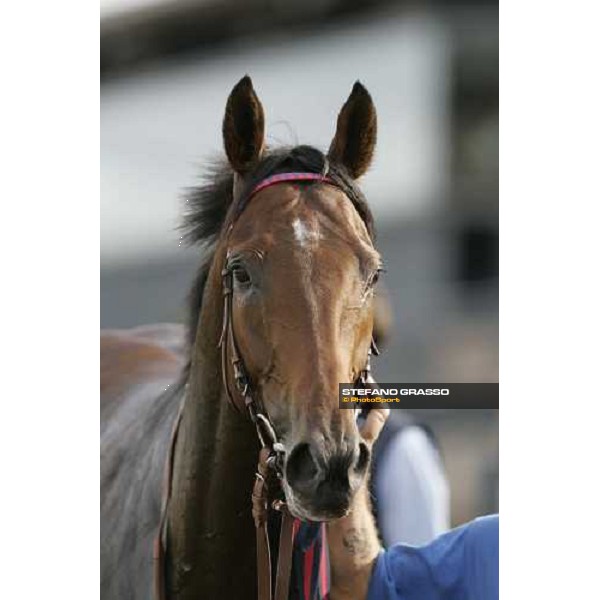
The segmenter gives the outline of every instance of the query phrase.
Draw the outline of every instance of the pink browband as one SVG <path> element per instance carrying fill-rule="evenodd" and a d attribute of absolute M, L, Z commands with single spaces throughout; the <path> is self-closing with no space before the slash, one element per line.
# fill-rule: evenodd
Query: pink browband
<path fill-rule="evenodd" d="M 263 180 L 258 184 L 256 186 L 247 197 L 249 199 L 257 193 L 262 190 L 273 185 L 286 182 L 301 181 L 317 181 L 329 184 L 337 187 L 337 184 L 330 178 L 325 175 L 307 172 L 294 172 L 290 173 L 283 173 L 270 176 Z"/>

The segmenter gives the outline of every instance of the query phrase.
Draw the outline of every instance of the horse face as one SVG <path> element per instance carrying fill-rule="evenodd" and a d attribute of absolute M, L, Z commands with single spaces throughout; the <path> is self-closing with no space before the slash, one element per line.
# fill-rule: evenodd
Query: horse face
<path fill-rule="evenodd" d="M 300 518 L 320 521 L 340 517 L 348 511 L 354 493 L 364 480 L 370 459 L 369 451 L 359 436 L 353 411 L 338 409 L 338 383 L 355 381 L 366 362 L 373 328 L 373 289 L 380 266 L 380 258 L 372 244 L 367 228 L 351 201 L 341 190 L 326 184 L 281 184 L 259 191 L 238 217 L 227 241 L 227 263 L 233 270 L 234 285 L 232 315 L 236 340 L 250 378 L 286 450 L 283 486 L 290 511 Z M 229 99 L 223 128 L 227 154 L 240 183 L 263 152 L 265 116 L 247 77 L 237 85 Z M 375 113 L 370 96 L 358 83 L 338 117 L 337 131 L 329 151 L 329 158 L 342 165 L 352 177 L 359 177 L 369 166 L 375 141 Z"/>
<path fill-rule="evenodd" d="M 360 440 L 352 411 L 338 409 L 338 383 L 355 381 L 365 364 L 373 327 L 373 288 L 381 260 L 372 245 L 364 224 L 353 206 L 341 191 L 327 185 L 301 186 L 279 185 L 259 194 L 240 218 L 229 244 L 229 264 L 233 266 L 234 280 L 233 321 L 237 343 L 255 387 L 286 449 L 285 490 L 290 507 L 297 515 L 314 520 L 334 518 L 344 513 L 368 466 L 369 452 Z"/>

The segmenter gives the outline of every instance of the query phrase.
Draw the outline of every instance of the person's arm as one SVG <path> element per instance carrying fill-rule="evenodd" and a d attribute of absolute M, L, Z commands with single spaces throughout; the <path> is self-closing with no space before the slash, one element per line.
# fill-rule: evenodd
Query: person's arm
<path fill-rule="evenodd" d="M 470 597 L 479 600 L 498 600 L 498 516 L 481 518 L 445 533 L 427 545 L 420 547 L 398 544 L 384 552 L 381 547 L 369 503 L 366 483 L 358 492 L 348 516 L 328 524 L 328 534 L 331 574 L 330 600 L 366 600 L 368 596 L 385 600 L 463 600 Z M 370 446 L 376 440 L 387 416 L 387 411 L 378 409 L 371 411 L 361 433 Z"/>
<path fill-rule="evenodd" d="M 370 506 L 367 482 L 365 481 L 357 493 L 350 511 L 347 516 L 328 524 L 328 538 L 331 573 L 331 587 L 330 594 L 331 600 L 366 600 L 371 573 L 374 564 L 382 548 L 378 536 Z M 365 441 L 371 447 L 377 438 L 389 414 L 389 409 L 372 409 L 360 433 Z"/>

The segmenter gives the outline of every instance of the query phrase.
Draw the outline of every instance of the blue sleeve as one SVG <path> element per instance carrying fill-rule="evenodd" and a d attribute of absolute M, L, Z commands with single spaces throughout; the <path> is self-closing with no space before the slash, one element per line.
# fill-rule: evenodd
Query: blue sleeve
<path fill-rule="evenodd" d="M 368 600 L 498 600 L 499 521 L 497 515 L 481 518 L 443 534 L 426 546 L 416 547 L 399 544 L 380 554 L 374 567 L 369 586 Z"/>

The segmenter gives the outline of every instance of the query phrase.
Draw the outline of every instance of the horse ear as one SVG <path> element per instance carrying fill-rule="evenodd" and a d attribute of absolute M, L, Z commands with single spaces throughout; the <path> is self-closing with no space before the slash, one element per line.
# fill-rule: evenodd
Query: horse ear
<path fill-rule="evenodd" d="M 377 119 L 375 107 L 370 94 L 358 80 L 354 85 L 351 94 L 342 108 L 338 116 L 336 132 L 328 153 L 331 159 L 345 166 L 352 178 L 356 179 L 365 173 L 371 164 L 376 143 L 377 131 Z"/>
<path fill-rule="evenodd" d="M 236 85 L 231 92 L 227 101 L 223 125 L 223 135 L 225 151 L 229 161 L 234 171 L 242 175 L 251 170 L 261 156 L 264 146 L 264 110 L 254 90 L 250 77 L 246 75 Z"/>

